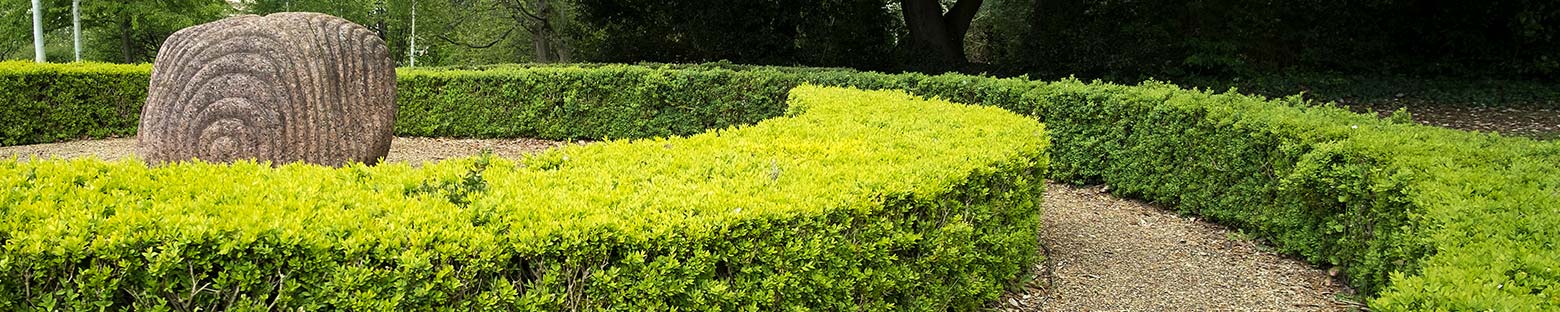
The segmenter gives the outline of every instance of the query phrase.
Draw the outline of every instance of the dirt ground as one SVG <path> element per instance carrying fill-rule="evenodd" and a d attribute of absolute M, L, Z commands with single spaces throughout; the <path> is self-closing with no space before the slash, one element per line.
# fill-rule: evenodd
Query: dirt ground
<path fill-rule="evenodd" d="M 1220 226 L 1137 201 L 1117 198 L 1105 192 L 1104 186 L 1082 187 L 1051 183 L 1047 187 L 1041 240 L 1045 246 L 1047 261 L 1034 268 L 1036 277 L 1023 289 L 1009 293 L 1002 298 L 999 309 L 1004 311 L 1356 311 L 1361 305 L 1350 301 L 1354 292 L 1334 279 L 1327 270 L 1271 252 L 1270 248 Z"/>
<path fill-rule="evenodd" d="M 1544 140 L 1560 139 L 1560 108 L 1540 107 L 1489 107 L 1438 105 L 1411 105 L 1407 109 L 1415 121 L 1424 125 L 1443 127 L 1471 131 L 1498 132 L 1504 135 L 1526 137 Z M 1351 105 L 1351 110 L 1362 113 L 1374 113 L 1383 117 L 1389 116 L 1401 106 L 1387 104 Z"/>
<path fill-rule="evenodd" d="M 391 149 L 386 159 L 387 162 L 404 161 L 416 165 L 426 161 L 436 161 L 450 158 L 474 155 L 486 150 L 503 157 L 515 157 L 570 143 L 565 142 L 531 139 L 457 139 L 398 137 L 392 141 Z M 134 151 L 136 142 L 134 138 L 94 140 L 47 144 L 0 147 L 0 158 L 17 157 L 24 160 L 31 156 L 44 158 L 51 157 L 73 158 L 80 157 L 96 157 L 107 160 L 115 160 L 130 156 Z"/>

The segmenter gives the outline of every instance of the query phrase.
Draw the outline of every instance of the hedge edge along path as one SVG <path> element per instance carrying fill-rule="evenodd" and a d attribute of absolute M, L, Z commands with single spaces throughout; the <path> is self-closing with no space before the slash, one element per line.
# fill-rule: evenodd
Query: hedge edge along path
<path fill-rule="evenodd" d="M 179 163 L 151 168 L 136 160 L 107 163 L 95 160 L 0 161 L 0 310 L 453 310 L 828 310 L 919 311 L 974 310 L 997 298 L 1039 260 L 1036 240 L 1047 160 L 1043 128 L 1037 121 L 995 108 L 922 100 L 898 91 L 865 91 L 804 86 L 791 92 L 789 114 L 753 125 L 714 130 L 685 138 L 657 138 L 566 147 L 518 160 L 484 157 L 447 161 L 417 169 L 401 164 L 331 168 L 309 165 Z"/>
<path fill-rule="evenodd" d="M 1560 310 L 1560 218 L 1560 144 L 1394 123 L 1294 99 L 1270 99 L 1184 90 L 1158 83 L 1130 86 L 1072 81 L 1049 82 L 956 75 L 883 74 L 832 69 L 726 66 L 719 65 L 608 66 L 494 66 L 484 70 L 422 69 L 401 71 L 397 133 L 416 136 L 583 138 L 633 138 L 683 134 L 764 120 L 785 110 L 785 90 L 805 82 L 873 89 L 903 89 L 915 94 L 1000 107 L 1045 121 L 1054 140 L 1051 178 L 1076 183 L 1109 183 L 1125 195 L 1156 201 L 1236 227 L 1277 244 L 1279 248 L 1319 264 L 1343 266 L 1352 286 L 1376 297 L 1369 302 L 1374 310 Z M 100 78 L 113 81 L 145 79 L 107 70 Z M 2 90 L 35 90 L 38 79 L 18 78 L 22 85 Z M 83 131 L 66 128 L 42 133 L 72 133 L 53 137 L 83 136 Z"/>

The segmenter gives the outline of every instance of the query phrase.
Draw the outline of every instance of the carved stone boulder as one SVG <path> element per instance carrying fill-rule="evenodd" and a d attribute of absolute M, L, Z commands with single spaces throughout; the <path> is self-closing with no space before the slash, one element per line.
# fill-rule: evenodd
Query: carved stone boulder
<path fill-rule="evenodd" d="M 137 153 L 152 164 L 197 158 L 209 162 L 229 162 L 241 159 L 269 160 L 277 165 L 299 161 L 336 167 L 351 161 L 372 164 L 387 155 L 394 132 L 396 75 L 384 41 L 369 29 L 337 17 L 315 13 L 280 13 L 264 16 L 244 15 L 186 28 L 173 34 L 160 48 L 152 71 L 148 95 L 139 123 Z"/>

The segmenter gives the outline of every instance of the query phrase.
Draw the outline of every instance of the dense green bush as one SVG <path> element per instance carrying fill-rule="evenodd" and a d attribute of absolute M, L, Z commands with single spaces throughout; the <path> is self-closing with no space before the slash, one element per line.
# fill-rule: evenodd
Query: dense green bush
<path fill-rule="evenodd" d="M 108 163 L 92 159 L 33 161 L 0 160 L 0 310 L 535 310 L 834 310 L 919 311 L 974 310 L 993 300 L 1038 260 L 1037 234 L 1046 163 L 1046 140 L 1039 122 L 994 108 L 921 100 L 900 92 L 801 87 L 792 92 L 790 114 L 751 126 L 724 128 L 685 138 L 657 138 L 567 147 L 517 160 L 483 157 L 446 161 L 416 169 L 404 164 L 331 168 L 309 165 L 179 163 L 155 168 L 133 160 Z"/>
<path fill-rule="evenodd" d="M 1047 83 L 957 75 L 891 75 L 822 69 L 781 71 L 761 68 L 739 71 L 712 69 L 661 70 L 609 66 L 595 69 L 619 75 L 648 77 L 610 90 L 654 87 L 664 98 L 643 93 L 632 96 L 662 107 L 685 105 L 721 107 L 738 103 L 768 111 L 784 105 L 775 94 L 790 85 L 805 82 L 872 88 L 895 88 L 961 102 L 991 105 L 1038 117 L 1051 127 L 1055 145 L 1052 177 L 1063 181 L 1112 184 L 1124 195 L 1148 199 L 1246 230 L 1314 263 L 1342 265 L 1352 285 L 1380 297 L 1371 304 L 1387 310 L 1518 308 L 1557 306 L 1555 273 L 1542 269 L 1558 261 L 1555 236 L 1534 235 L 1534 229 L 1560 228 L 1560 220 L 1550 217 L 1558 204 L 1554 157 L 1533 156 L 1546 145 L 1526 140 L 1388 122 L 1292 98 L 1275 101 L 1259 97 L 1182 90 L 1166 84 L 1127 86 L 1069 81 Z M 706 113 L 678 115 L 710 125 L 739 121 Z M 523 74 L 496 69 L 485 73 L 499 76 L 558 75 L 561 69 L 536 69 Z M 1483 197 L 1485 192 L 1519 191 L 1535 197 L 1522 200 Z M 1503 262 L 1499 270 L 1456 255 L 1495 256 Z M 632 135 L 640 131 L 676 131 L 666 128 L 634 126 L 617 135 Z M 656 80 L 672 75 L 699 75 L 696 79 Z M 1508 242 L 1503 245 L 1481 241 L 1487 237 Z M 512 95 L 516 100 L 549 95 Z M 612 93 L 605 90 L 570 95 Z M 1517 167 L 1491 164 L 1524 164 Z"/>
<path fill-rule="evenodd" d="M 139 112 L 146 98 L 150 66 L 115 65 L 110 64 L 56 65 L 15 61 L 0 63 L 0 146 L 53 142 L 61 140 L 133 135 L 139 121 Z"/>
<path fill-rule="evenodd" d="M 1118 194 L 1148 199 L 1232 225 L 1274 242 L 1281 250 L 1303 256 L 1312 262 L 1345 266 L 1351 284 L 1379 297 L 1370 302 L 1378 310 L 1543 310 L 1560 307 L 1560 275 L 1552 270 L 1560 263 L 1560 236 L 1554 230 L 1560 227 L 1560 167 L 1547 143 L 1395 123 L 1290 99 L 1274 101 L 1238 95 L 1186 91 L 1166 85 L 1123 86 L 1061 82 L 1035 89 L 1036 102 L 1047 103 L 1044 116 L 1055 141 L 1053 178 L 1110 183 Z"/>
<path fill-rule="evenodd" d="M 608 66 L 595 68 L 547 67 L 527 69 L 495 69 L 484 71 L 442 71 L 402 70 L 398 89 L 398 111 L 396 132 L 401 135 L 425 136 L 575 138 L 629 138 L 693 134 L 709 129 L 738 124 L 749 124 L 779 115 L 784 109 L 784 91 L 797 83 L 777 84 L 750 80 L 764 76 L 735 76 L 729 71 L 665 70 L 628 66 Z M 764 88 L 755 92 L 734 92 L 728 88 L 740 86 Z M 709 88 L 702 86 L 731 86 Z"/>
<path fill-rule="evenodd" d="M 899 86 L 873 82 L 898 78 L 883 74 L 865 75 L 846 70 L 737 65 L 715 63 L 699 65 L 653 64 L 657 67 L 596 64 L 569 66 L 527 64 L 474 67 L 480 71 L 465 70 L 461 67 L 405 69 L 399 70 L 397 135 L 412 136 L 578 138 L 634 138 L 696 134 L 707 129 L 750 123 L 780 115 L 784 109 L 785 91 L 805 81 L 823 81 L 883 88 Z M 0 146 L 46 143 L 78 139 L 133 135 L 138 125 L 140 108 L 144 105 L 150 66 L 99 64 L 36 64 L 29 62 L 0 62 Z"/>
<path fill-rule="evenodd" d="M 632 138 L 693 134 L 708 129 L 755 122 L 779 115 L 786 108 L 785 91 L 804 83 L 811 83 L 873 89 L 905 89 L 967 103 L 986 103 L 1004 95 L 1007 101 L 1018 101 L 1017 95 L 1031 88 L 1026 80 L 1002 80 L 998 82 L 983 77 L 956 75 L 887 74 L 827 68 L 796 68 L 761 66 L 689 65 L 660 65 L 656 67 L 594 64 L 581 67 L 557 66 L 489 66 L 480 70 L 404 69 L 399 72 L 397 134 L 411 136 L 478 137 L 529 137 L 550 139 L 601 138 Z"/>
<path fill-rule="evenodd" d="M 786 105 L 784 91 L 801 83 L 899 89 L 958 102 L 997 106 L 1045 121 L 1053 141 L 1051 178 L 1065 182 L 1111 184 L 1122 195 L 1147 199 L 1239 228 L 1319 265 L 1341 265 L 1351 284 L 1376 298 L 1370 303 L 1380 310 L 1549 310 L 1560 308 L 1560 234 L 1560 144 L 1388 122 L 1295 98 L 1277 99 L 1185 90 L 1158 83 L 1130 86 L 1072 81 L 1049 82 L 956 75 L 886 74 L 829 69 L 713 66 L 647 66 L 592 65 L 588 68 L 501 66 L 479 70 L 402 70 L 399 135 L 573 138 L 636 138 L 697 133 L 703 129 L 750 123 L 780 114 Z"/>
<path fill-rule="evenodd" d="M 1555 144 L 1386 121 L 1293 98 L 1274 100 L 1231 93 L 1221 94 L 1185 90 L 1161 83 L 1128 86 L 1072 81 L 1028 84 L 1012 80 L 937 75 L 912 83 L 912 93 L 943 96 L 963 102 L 995 105 L 1043 119 L 1053 141 L 1051 178 L 1080 183 L 1107 183 L 1120 195 L 1147 199 L 1248 231 L 1314 263 L 1344 266 L 1350 284 L 1374 296 L 1372 308 L 1393 311 L 1442 310 L 1553 310 L 1560 304 L 1560 219 L 1560 158 Z"/>

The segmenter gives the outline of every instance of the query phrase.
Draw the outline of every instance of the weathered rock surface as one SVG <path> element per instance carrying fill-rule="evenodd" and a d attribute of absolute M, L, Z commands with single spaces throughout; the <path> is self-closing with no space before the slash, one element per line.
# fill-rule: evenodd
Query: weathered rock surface
<path fill-rule="evenodd" d="M 170 36 L 159 51 L 152 72 L 148 98 L 141 115 L 136 152 L 151 164 L 196 158 L 212 162 L 228 162 L 241 159 L 269 160 L 278 165 L 298 161 L 335 166 L 354 161 L 373 164 L 389 153 L 395 114 L 395 72 L 384 41 L 367 28 L 337 17 L 315 13 L 279 13 L 266 16 L 242 15 L 183 29 Z"/>

